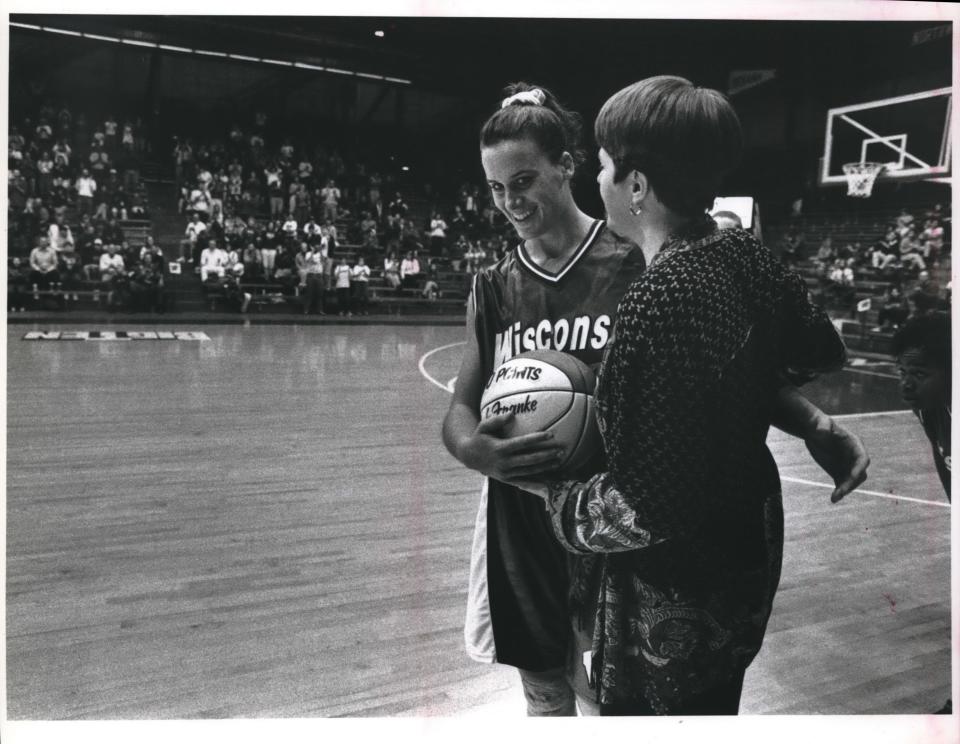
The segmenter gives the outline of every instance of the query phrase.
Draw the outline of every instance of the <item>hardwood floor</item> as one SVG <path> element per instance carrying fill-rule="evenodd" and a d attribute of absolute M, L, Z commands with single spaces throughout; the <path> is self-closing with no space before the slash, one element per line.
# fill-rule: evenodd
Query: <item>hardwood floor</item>
<path fill-rule="evenodd" d="M 36 720 L 458 715 L 518 689 L 513 670 L 476 664 L 463 653 L 461 637 L 470 543 L 480 481 L 455 462 L 440 445 L 439 427 L 449 396 L 417 371 L 422 354 L 460 339 L 460 328 L 348 326 L 276 327 L 203 326 L 210 341 L 24 341 L 25 326 L 8 327 L 6 645 L 9 718 Z M 747 675 L 743 713 L 918 713 L 938 709 L 950 693 L 949 508 L 855 494 L 839 505 L 829 504 L 829 490 L 788 480 L 824 481 L 802 446 L 774 433 L 770 441 L 784 477 L 787 535 L 783 578 L 764 648 Z M 866 488 L 945 503 L 920 426 L 909 414 L 846 420 L 865 439 L 874 461 Z M 430 375 L 445 382 L 455 375 L 460 351 L 454 346 L 430 357 Z"/>

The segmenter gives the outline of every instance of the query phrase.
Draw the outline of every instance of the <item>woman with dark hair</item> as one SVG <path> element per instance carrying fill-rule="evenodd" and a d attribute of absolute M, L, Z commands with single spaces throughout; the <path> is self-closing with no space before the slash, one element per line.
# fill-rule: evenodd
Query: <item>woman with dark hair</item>
<path fill-rule="evenodd" d="M 509 415 L 479 421 L 478 408 L 483 385 L 497 365 L 525 350 L 555 348 L 598 366 L 622 295 L 645 267 L 645 253 L 654 245 L 634 233 L 620 237 L 602 221 L 589 217 L 575 204 L 570 185 L 581 157 L 579 116 L 561 106 L 547 90 L 519 83 L 508 88 L 500 108 L 488 119 L 481 133 L 481 159 L 494 202 L 515 229 L 521 241 L 494 265 L 477 273 L 468 307 L 466 347 L 454 395 L 442 430 L 449 452 L 468 467 L 486 476 L 475 529 L 465 636 L 468 654 L 476 660 L 509 664 L 519 668 L 530 715 L 574 715 L 574 688 L 585 696 L 579 701 L 589 708 L 592 692 L 571 642 L 568 593 L 589 581 L 604 564 L 600 559 L 572 559 L 558 543 L 544 505 L 533 493 L 510 485 L 552 469 L 557 451 L 547 434 L 505 437 Z M 796 395 L 792 403 L 781 403 L 782 429 L 811 437 L 808 445 L 832 471 L 851 477 L 837 489 L 841 496 L 860 482 L 859 443 Z M 707 201 L 692 198 L 690 208 L 703 217 L 716 192 L 694 185 Z M 565 330 L 585 319 L 589 333 L 575 342 Z M 681 200 L 691 199 L 690 192 L 678 188 Z M 819 450 L 824 447 L 835 461 Z"/>
<path fill-rule="evenodd" d="M 499 363 L 533 346 L 534 328 L 552 347 L 574 320 L 586 317 L 591 332 L 572 346 L 565 340 L 560 348 L 590 364 L 599 364 L 618 301 L 632 278 L 644 268 L 641 250 L 611 233 L 602 222 L 583 213 L 574 202 L 570 183 L 582 158 L 579 115 L 563 107 L 548 90 L 519 83 L 505 89 L 506 97 L 484 125 L 480 139 L 482 163 L 495 205 L 516 229 L 520 244 L 496 265 L 477 271 L 468 305 L 467 343 L 454 395 L 442 430 L 447 448 L 461 463 L 485 476 L 474 536 L 465 635 L 467 652 L 474 660 L 514 665 L 520 672 L 529 715 L 575 715 L 574 692 L 564 676 L 571 638 L 567 608 L 569 558 L 554 537 L 541 499 L 507 484 L 512 479 L 529 477 L 554 466 L 558 451 L 545 433 L 505 439 L 506 416 L 479 421 L 479 401 L 484 383 Z"/>
<path fill-rule="evenodd" d="M 759 650 L 779 578 L 783 540 L 783 513 L 778 469 L 765 443 L 771 421 L 788 431 L 798 428 L 782 419 L 781 394 L 786 381 L 801 383 L 842 366 L 846 350 L 828 317 L 810 302 L 804 283 L 745 230 L 719 229 L 707 213 L 724 176 L 738 164 L 742 147 L 739 119 L 723 95 L 677 77 L 649 78 L 621 90 L 606 102 L 594 125 L 602 168 L 598 180 L 611 229 L 641 245 L 648 267 L 625 292 L 602 364 L 596 397 L 608 468 L 585 482 L 557 482 L 536 490 L 545 497 L 556 537 L 572 554 L 599 556 L 593 570 L 574 576 L 571 597 L 577 646 L 571 659 L 590 665 L 592 693 L 603 714 L 737 714 L 745 670 Z M 807 443 L 819 463 L 838 480 L 833 502 L 864 480 L 866 463 L 843 483 L 838 463 L 817 449 L 815 434 Z M 836 425 L 822 414 L 812 428 L 826 434 Z"/>

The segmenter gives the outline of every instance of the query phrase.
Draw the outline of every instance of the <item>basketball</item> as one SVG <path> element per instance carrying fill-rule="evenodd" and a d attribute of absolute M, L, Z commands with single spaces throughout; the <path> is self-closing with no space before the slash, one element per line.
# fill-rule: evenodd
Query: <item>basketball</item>
<path fill-rule="evenodd" d="M 491 376 L 482 395 L 480 411 L 482 420 L 501 414 L 514 413 L 515 417 L 504 433 L 508 437 L 543 431 L 553 432 L 556 443 L 563 448 L 562 463 L 555 472 L 559 477 L 573 476 L 581 471 L 601 449 L 601 439 L 594 413 L 595 374 L 589 366 L 572 355 L 552 350 L 538 350 L 521 354 L 500 365 Z"/>

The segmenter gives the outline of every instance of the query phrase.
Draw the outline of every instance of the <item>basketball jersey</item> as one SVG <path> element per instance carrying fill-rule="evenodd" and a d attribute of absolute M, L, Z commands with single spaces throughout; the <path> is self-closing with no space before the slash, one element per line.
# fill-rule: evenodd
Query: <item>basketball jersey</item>
<path fill-rule="evenodd" d="M 556 540 L 542 498 L 488 478 L 483 489 L 474 538 L 465 638 L 468 655 L 480 661 L 495 661 L 535 672 L 565 666 L 571 637 L 568 606 L 570 554 Z M 563 267 L 553 273 L 535 265 L 522 243 L 491 267 L 476 274 L 473 293 L 482 375 L 486 380 L 499 364 L 525 351 L 548 348 L 566 352 L 597 369 L 611 334 L 618 303 L 630 284 L 645 268 L 641 249 L 609 231 L 602 221 L 597 221 Z"/>

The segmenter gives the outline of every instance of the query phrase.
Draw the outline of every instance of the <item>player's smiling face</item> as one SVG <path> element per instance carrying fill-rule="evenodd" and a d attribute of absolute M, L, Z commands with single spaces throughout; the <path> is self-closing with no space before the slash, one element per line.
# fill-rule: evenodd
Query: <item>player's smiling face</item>
<path fill-rule="evenodd" d="M 535 142 L 529 139 L 504 141 L 481 149 L 481 158 L 488 185 L 491 190 L 495 206 L 506 216 L 523 240 L 539 237 L 557 223 L 557 217 L 563 208 L 564 187 L 570 175 L 561 164 L 552 163 Z"/>

